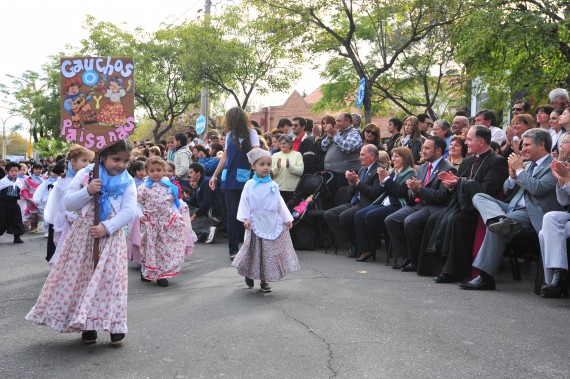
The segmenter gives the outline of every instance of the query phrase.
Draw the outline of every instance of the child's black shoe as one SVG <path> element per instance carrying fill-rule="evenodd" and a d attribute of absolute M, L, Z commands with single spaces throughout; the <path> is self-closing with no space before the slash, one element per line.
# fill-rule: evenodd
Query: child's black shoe
<path fill-rule="evenodd" d="M 125 334 L 123 333 L 118 333 L 116 334 L 110 333 L 111 342 L 113 345 L 117 345 L 122 343 L 123 342 L 125 338 Z"/>
<path fill-rule="evenodd" d="M 254 280 L 246 277 L 245 280 L 246 285 L 250 288 L 250 289 L 254 287 Z"/>
<path fill-rule="evenodd" d="M 82 341 L 86 344 L 91 344 L 96 343 L 97 339 L 97 331 L 93 330 L 88 330 L 90 331 L 86 331 L 82 332 Z"/>
<path fill-rule="evenodd" d="M 15 235 L 13 243 L 24 243 L 24 241 L 18 236 L 16 237 Z"/>
<path fill-rule="evenodd" d="M 157 285 L 163 287 L 165 287 L 169 285 L 169 284 L 168 280 L 163 278 L 164 279 L 158 279 L 157 281 Z"/>
<path fill-rule="evenodd" d="M 264 282 L 262 282 L 260 286 L 261 286 L 261 291 L 267 293 L 271 292 L 272 289 L 271 288 L 268 283 Z"/>

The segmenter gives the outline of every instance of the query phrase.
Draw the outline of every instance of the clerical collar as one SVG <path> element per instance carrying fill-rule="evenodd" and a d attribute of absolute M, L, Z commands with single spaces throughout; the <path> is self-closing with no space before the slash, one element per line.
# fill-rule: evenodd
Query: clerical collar
<path fill-rule="evenodd" d="M 489 150 L 488 150 L 485 152 L 480 154 L 476 154 L 475 157 L 480 157 L 484 156 L 492 151 L 490 147 Z"/>

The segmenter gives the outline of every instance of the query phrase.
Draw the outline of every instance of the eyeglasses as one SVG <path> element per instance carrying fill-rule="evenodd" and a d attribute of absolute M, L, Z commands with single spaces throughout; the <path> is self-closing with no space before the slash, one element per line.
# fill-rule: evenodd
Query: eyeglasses
<path fill-rule="evenodd" d="M 519 112 L 525 110 L 523 109 L 524 108 L 514 107 L 512 109 L 513 113 L 514 111 L 518 111 Z"/>
<path fill-rule="evenodd" d="M 365 133 L 369 133 L 375 135 L 375 136 L 379 134 L 375 131 L 371 130 L 365 130 Z"/>

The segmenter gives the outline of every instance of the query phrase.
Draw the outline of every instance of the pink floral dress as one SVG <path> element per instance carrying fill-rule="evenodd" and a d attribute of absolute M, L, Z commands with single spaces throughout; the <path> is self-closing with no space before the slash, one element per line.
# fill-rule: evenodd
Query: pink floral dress
<path fill-rule="evenodd" d="M 79 217 L 72 225 L 56 263 L 53 267 L 44 285 L 36 304 L 25 318 L 30 322 L 49 326 L 59 332 L 78 332 L 86 330 L 105 330 L 114 333 L 127 333 L 127 292 L 128 280 L 126 250 L 126 239 L 122 228 L 109 237 L 100 239 L 100 255 L 97 267 L 93 271 L 93 238 L 89 237 L 88 230 L 93 224 L 93 207 L 91 207 L 85 217 Z"/>
<path fill-rule="evenodd" d="M 171 189 L 156 182 L 149 187 L 141 186 L 138 191 L 139 210 L 146 216 L 147 221 L 141 224 L 141 243 L 140 248 L 141 260 L 144 265 L 143 275 L 146 279 L 153 280 L 176 277 L 180 272 L 186 256 L 187 230 L 183 216 L 173 206 L 173 194 Z"/>
<path fill-rule="evenodd" d="M 94 270 L 93 265 L 93 238 L 88 235 L 89 227 L 93 225 L 94 212 L 93 201 L 84 188 L 72 190 L 79 193 L 78 200 L 84 207 L 76 213 L 80 216 L 73 222 L 65 240 L 56 264 L 52 267 L 35 305 L 25 317 L 27 321 L 40 325 L 46 325 L 59 332 L 65 333 L 89 330 L 104 330 L 114 334 L 119 333 L 127 333 L 127 310 L 128 276 L 126 239 L 123 226 L 127 224 L 136 210 L 136 190 L 133 183 L 120 200 L 120 216 L 114 213 L 105 222 L 110 222 L 115 218 L 112 235 L 100 239 L 99 262 Z M 70 191 L 76 181 L 81 182 L 81 175 L 70 186 Z"/>

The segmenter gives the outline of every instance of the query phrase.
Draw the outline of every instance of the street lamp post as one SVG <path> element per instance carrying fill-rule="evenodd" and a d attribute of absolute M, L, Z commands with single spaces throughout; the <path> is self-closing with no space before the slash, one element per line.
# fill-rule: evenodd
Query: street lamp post
<path fill-rule="evenodd" d="M 11 117 L 15 117 L 17 115 L 11 115 L 6 118 L 5 119 L 0 117 L 0 121 L 1 120 L 3 124 L 2 139 L 2 159 L 6 159 L 6 123 Z"/>

